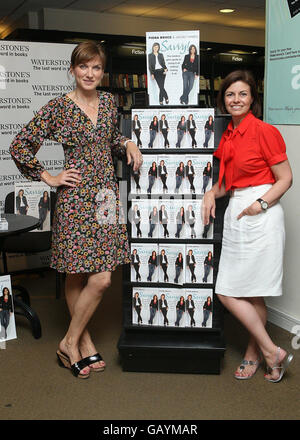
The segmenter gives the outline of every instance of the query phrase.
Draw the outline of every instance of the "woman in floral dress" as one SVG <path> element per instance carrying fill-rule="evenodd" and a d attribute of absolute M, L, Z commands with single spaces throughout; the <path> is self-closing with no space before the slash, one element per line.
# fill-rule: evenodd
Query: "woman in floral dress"
<path fill-rule="evenodd" d="M 118 265 L 130 263 L 130 251 L 127 239 L 126 225 L 119 220 L 119 202 L 118 187 L 113 164 L 112 155 L 127 155 L 127 164 L 132 164 L 135 171 L 142 165 L 142 156 L 136 144 L 120 135 L 117 125 L 117 111 L 110 93 L 95 90 L 104 75 L 105 56 L 101 47 L 92 41 L 79 44 L 72 52 L 70 72 L 75 77 L 76 87 L 72 92 L 49 101 L 14 139 L 10 148 L 11 154 L 20 172 L 28 179 L 42 181 L 53 187 L 57 187 L 57 201 L 54 216 L 51 267 L 66 274 L 66 298 L 71 316 L 71 322 L 66 334 L 59 344 L 57 355 L 60 365 L 70 369 L 76 377 L 85 378 L 89 377 L 90 371 L 103 371 L 105 364 L 95 347 L 86 327 L 102 298 L 104 292 L 111 282 L 111 273 Z M 35 156 L 45 139 L 56 141 L 63 145 L 65 160 L 64 170 L 56 176 L 49 174 Z"/>

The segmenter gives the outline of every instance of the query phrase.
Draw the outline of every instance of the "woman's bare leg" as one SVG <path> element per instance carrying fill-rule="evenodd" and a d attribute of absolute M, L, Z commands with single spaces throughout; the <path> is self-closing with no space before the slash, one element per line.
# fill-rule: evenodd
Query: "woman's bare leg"
<path fill-rule="evenodd" d="M 261 357 L 260 349 L 256 342 L 255 338 L 250 334 L 249 339 L 248 345 L 246 349 L 245 354 L 243 358 L 249 361 L 256 361 Z M 265 327 L 267 320 L 267 311 L 263 297 L 254 297 L 252 298 L 247 298 L 247 300 L 251 302 L 256 309 L 257 312 L 260 317 L 263 324 Z M 234 374 L 243 377 L 248 376 L 252 376 L 255 372 L 258 367 L 258 364 L 254 365 L 248 365 L 243 366 L 245 367 L 243 371 L 239 370 L 239 367 Z"/>
<path fill-rule="evenodd" d="M 67 274 L 66 278 L 65 287 L 65 295 L 67 304 L 69 309 L 70 315 L 72 318 L 74 311 L 74 306 L 79 297 L 81 292 L 85 286 L 87 281 L 87 274 Z M 83 332 L 79 342 L 79 349 L 81 354 L 83 358 L 89 356 L 94 355 L 97 351 L 93 343 L 90 334 L 86 328 Z M 101 362 L 96 362 L 90 365 L 90 368 L 100 368 L 106 365 L 104 361 L 99 361 Z"/>
<path fill-rule="evenodd" d="M 255 301 L 256 307 L 253 303 L 253 298 L 238 298 L 218 295 L 218 297 L 222 303 L 244 326 L 246 328 L 261 351 L 268 365 L 272 367 L 275 363 L 277 352 L 277 347 L 272 341 L 265 328 L 265 322 L 262 321 L 261 313 L 263 317 L 263 308 L 261 302 Z M 277 378 L 279 375 L 279 370 L 272 370 L 272 374 L 267 376 L 267 378 Z M 285 350 L 281 349 L 280 352 L 279 363 L 283 360 L 286 355 Z"/>
<path fill-rule="evenodd" d="M 87 283 L 82 290 L 77 300 L 73 305 L 73 314 L 69 328 L 65 336 L 59 345 L 59 348 L 69 356 L 71 364 L 79 361 L 82 357 L 79 348 L 80 339 L 88 323 L 95 311 L 102 298 L 104 291 L 110 286 L 111 278 L 111 272 L 103 272 L 88 275 Z"/>

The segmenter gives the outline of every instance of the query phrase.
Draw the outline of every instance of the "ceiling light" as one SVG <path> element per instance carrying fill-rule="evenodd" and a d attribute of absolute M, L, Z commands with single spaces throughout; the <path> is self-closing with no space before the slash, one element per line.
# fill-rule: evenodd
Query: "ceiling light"
<path fill-rule="evenodd" d="M 227 14 L 225 13 L 231 13 L 235 11 L 236 10 L 232 9 L 227 8 L 225 9 L 220 9 L 219 12 Z"/>

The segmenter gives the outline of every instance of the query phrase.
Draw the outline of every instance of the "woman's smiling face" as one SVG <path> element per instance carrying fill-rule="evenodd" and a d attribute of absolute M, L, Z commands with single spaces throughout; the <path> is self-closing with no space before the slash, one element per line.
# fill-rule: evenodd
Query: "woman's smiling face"
<path fill-rule="evenodd" d="M 246 115 L 250 110 L 253 100 L 251 93 L 250 86 L 246 83 L 242 81 L 237 81 L 230 85 L 226 90 L 224 96 L 224 101 L 226 109 L 232 117 L 240 118 Z"/>
<path fill-rule="evenodd" d="M 101 60 L 99 56 L 97 56 L 91 60 L 81 63 L 70 69 L 73 74 L 75 78 L 77 88 L 86 91 L 90 91 L 96 88 L 99 84 L 104 74 L 104 69 L 103 69 Z"/>

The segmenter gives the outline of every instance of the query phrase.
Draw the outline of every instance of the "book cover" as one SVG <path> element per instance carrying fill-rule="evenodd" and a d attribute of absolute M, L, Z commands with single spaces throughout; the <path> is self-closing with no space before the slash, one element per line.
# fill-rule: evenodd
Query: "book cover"
<path fill-rule="evenodd" d="M 158 206 L 159 201 L 154 199 L 132 199 L 132 205 L 129 211 L 128 216 L 129 220 L 131 224 L 131 234 L 133 238 L 142 238 L 146 239 L 151 238 L 158 238 L 159 230 L 159 225 Z"/>
<path fill-rule="evenodd" d="M 158 246 L 155 244 L 149 244 L 145 243 L 141 244 L 133 243 L 131 246 L 131 282 L 158 282 Z"/>
<path fill-rule="evenodd" d="M 160 136 L 158 135 L 159 127 L 159 110 L 155 109 L 132 109 L 132 137 L 138 145 L 138 136 L 140 139 L 141 144 L 138 146 L 142 149 L 153 149 L 160 148 Z M 135 120 L 140 122 L 139 132 L 137 131 L 138 123 L 134 124 Z"/>
<path fill-rule="evenodd" d="M 212 283 L 213 279 L 213 245 L 209 244 L 203 244 L 197 245 L 187 244 L 185 250 L 185 264 L 186 262 L 185 271 L 185 283 Z"/>
<path fill-rule="evenodd" d="M 158 172 L 157 155 L 147 154 L 143 155 L 143 165 L 139 168 L 139 172 L 134 174 L 132 170 L 131 174 L 131 193 L 142 194 L 159 194 Z"/>
<path fill-rule="evenodd" d="M 159 314 L 158 293 L 158 289 L 146 288 L 132 288 L 132 324 L 153 325 L 159 325 Z"/>
<path fill-rule="evenodd" d="M 141 316 L 143 325 L 159 325 L 159 312 L 158 293 L 158 289 L 147 288 L 143 288 L 138 292 L 140 297 L 142 306 L 141 311 Z"/>
<path fill-rule="evenodd" d="M 195 132 L 195 141 L 197 148 L 214 148 L 214 108 L 203 108 L 201 109 L 192 109 L 190 113 L 187 117 L 187 121 L 191 118 L 191 114 L 196 127 Z M 189 142 L 188 147 L 192 148 L 193 133 L 191 132 L 188 137 Z"/>
<path fill-rule="evenodd" d="M 185 289 L 186 318 L 186 327 L 207 328 L 212 328 L 212 324 L 213 302 L 212 304 L 213 293 L 212 289 Z"/>
<path fill-rule="evenodd" d="M 158 287 L 159 311 L 159 318 L 158 325 L 164 326 L 175 327 L 185 327 L 185 310 L 178 311 L 177 308 L 178 300 L 179 302 L 182 295 L 184 299 L 184 289 L 171 288 L 167 287 Z M 183 307 L 181 304 L 181 310 Z"/>
<path fill-rule="evenodd" d="M 171 154 L 167 161 L 168 169 L 168 192 L 174 194 L 182 194 L 186 193 L 185 176 L 185 156 L 181 154 Z"/>
<path fill-rule="evenodd" d="M 50 191 L 49 186 L 43 183 L 39 182 L 31 182 L 27 181 L 25 182 L 21 182 L 15 183 L 14 187 L 15 195 L 15 214 L 28 215 L 39 218 L 40 222 L 39 227 L 32 232 L 50 231 L 50 213 L 51 209 L 50 196 Z"/>
<path fill-rule="evenodd" d="M 5 348 L 5 345 L 1 345 L 6 341 L 17 338 L 15 320 L 13 299 L 10 275 L 5 275 L 0 277 L 0 340 L 1 348 Z"/>
<path fill-rule="evenodd" d="M 175 109 L 170 110 L 166 109 L 160 111 L 158 115 L 159 117 L 159 129 L 160 147 L 167 150 L 169 148 L 175 148 L 177 140 L 177 126 L 178 120 L 177 122 L 179 112 Z"/>
<path fill-rule="evenodd" d="M 189 105 L 198 105 L 198 100 L 199 86 L 198 75 L 200 75 L 200 49 L 199 45 L 200 37 L 200 30 L 192 30 L 188 31 L 158 31 L 146 33 L 146 43 L 148 83 L 149 105 L 170 105 L 174 106 Z M 156 57 L 163 69 L 164 75 L 158 75 L 155 68 L 156 62 Z M 196 74 L 190 75 L 188 71 L 190 58 L 193 58 L 193 70 Z"/>
<path fill-rule="evenodd" d="M 212 161 L 213 157 L 209 154 L 202 154 L 200 155 L 191 155 L 185 156 L 185 180 L 184 184 L 185 186 L 183 190 L 186 193 L 192 194 L 194 193 L 199 194 L 203 194 L 207 191 L 211 189 L 212 185 L 212 178 L 213 174 L 212 167 Z"/>

